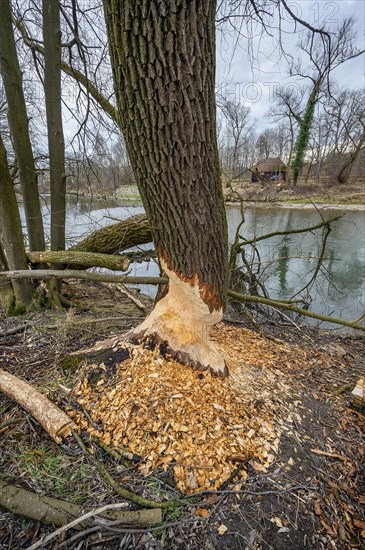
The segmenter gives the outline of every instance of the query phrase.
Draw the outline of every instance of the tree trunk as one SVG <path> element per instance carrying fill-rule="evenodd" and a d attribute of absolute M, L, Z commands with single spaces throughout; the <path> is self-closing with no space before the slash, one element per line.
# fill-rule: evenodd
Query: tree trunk
<path fill-rule="evenodd" d="M 305 154 L 308 146 L 314 114 L 314 110 L 318 99 L 318 95 L 322 81 L 320 78 L 315 84 L 309 96 L 304 114 L 300 123 L 300 128 L 295 147 L 295 155 L 292 163 L 293 173 L 293 185 L 296 186 L 298 182 L 299 174 L 303 166 Z"/>
<path fill-rule="evenodd" d="M 19 177 L 22 191 L 29 241 L 30 250 L 44 250 L 45 244 L 38 188 L 37 175 L 29 135 L 29 127 L 25 101 L 22 86 L 22 78 L 17 55 L 12 25 L 11 5 L 10 0 L 3 0 L 1 4 L 0 60 L 0 68 L 7 100 L 9 126 L 11 131 L 14 149 L 19 169 Z"/>
<path fill-rule="evenodd" d="M 15 297 L 13 288 L 13 284 L 9 281 L 1 281 L 0 286 L 0 298 L 4 311 L 7 315 L 11 315 L 13 311 L 15 301 Z M 2 248 L 1 239 L 0 240 L 0 271 L 7 271 L 8 269 L 5 255 Z M 1 227 L 0 230 L 1 233 Z"/>
<path fill-rule="evenodd" d="M 215 374 L 226 375 L 227 371 L 223 360 L 208 337 L 209 328 L 222 318 L 227 286 L 227 239 L 226 220 L 220 176 L 216 131 L 215 92 L 215 16 L 216 1 L 211 0 L 178 0 L 173 3 L 167 0 L 152 2 L 145 0 L 132 1 L 104 0 L 104 5 L 120 123 L 136 179 L 151 227 L 154 243 L 163 269 L 169 278 L 168 294 L 158 302 L 150 316 L 129 336 L 134 340 L 160 344 L 160 348 L 184 363 L 202 369 L 210 368 Z"/>
<path fill-rule="evenodd" d="M 1 247 L 5 257 L 3 258 L 9 270 L 28 269 L 28 264 L 25 251 L 20 216 L 12 182 L 9 171 L 5 148 L 0 135 L 0 235 Z M 9 301 L 9 292 L 5 293 L 7 297 L 6 306 L 8 313 L 18 312 L 22 312 L 31 306 L 32 302 L 31 284 L 30 281 L 13 281 L 13 287 L 15 302 L 11 308 Z"/>
<path fill-rule="evenodd" d="M 44 75 L 44 82 L 47 122 L 50 174 L 51 212 L 51 251 L 65 250 L 66 187 L 65 168 L 65 152 L 62 119 L 61 96 L 61 38 L 59 0 L 43 0 L 42 6 L 45 68 Z"/>
<path fill-rule="evenodd" d="M 365 140 L 365 133 L 358 143 L 354 151 L 350 152 L 348 160 L 342 165 L 337 175 L 337 179 L 340 184 L 346 184 L 352 168 L 355 161 L 358 157 L 363 147 Z"/>

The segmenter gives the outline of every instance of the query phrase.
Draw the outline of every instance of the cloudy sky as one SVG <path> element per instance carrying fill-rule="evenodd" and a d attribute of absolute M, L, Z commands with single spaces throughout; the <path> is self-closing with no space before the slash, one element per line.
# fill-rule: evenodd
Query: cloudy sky
<path fill-rule="evenodd" d="M 251 107 L 251 112 L 257 123 L 258 130 L 262 130 L 271 123 L 264 117 L 272 102 L 272 97 L 275 86 L 281 85 L 294 81 L 287 76 L 288 63 L 278 49 L 278 30 L 273 27 L 272 36 L 261 35 L 259 25 L 253 29 L 254 38 L 250 42 L 245 38 L 236 39 L 229 33 L 217 32 L 217 89 L 230 98 L 242 101 Z M 334 1 L 320 0 L 304 0 L 294 2 L 289 0 L 288 4 L 293 12 L 299 17 L 315 27 L 320 28 L 324 25 L 334 31 L 337 25 L 345 18 L 354 16 L 357 34 L 357 45 L 359 49 L 365 49 L 365 2 L 361 0 L 338 0 Z M 333 72 L 333 76 L 340 86 L 352 88 L 364 87 L 365 83 L 365 54 L 346 63 Z M 296 30 L 289 20 L 284 24 L 281 36 L 285 51 L 297 58 L 300 53 L 296 47 L 301 34 L 305 34 L 306 30 L 298 24 Z M 304 67 L 310 67 L 304 61 Z M 250 43 L 250 52 L 247 50 Z"/>

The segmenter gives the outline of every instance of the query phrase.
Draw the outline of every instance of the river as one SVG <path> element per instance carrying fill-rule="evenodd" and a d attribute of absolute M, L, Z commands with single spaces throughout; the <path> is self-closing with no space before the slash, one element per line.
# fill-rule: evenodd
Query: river
<path fill-rule="evenodd" d="M 310 311 L 347 319 L 357 318 L 365 310 L 365 211 L 348 207 L 332 209 L 328 207 L 321 209 L 321 214 L 327 218 L 342 214 L 341 220 L 332 224 L 332 230 L 329 236 L 322 268 L 309 294 L 302 293 L 309 304 Z M 316 267 L 322 241 L 322 229 L 314 233 L 307 233 L 277 236 L 257 243 L 257 250 L 260 256 L 261 276 L 272 298 L 288 299 L 301 289 L 311 277 Z M 117 205 L 113 203 L 99 200 L 79 199 L 70 195 L 68 202 L 68 207 L 66 227 L 68 244 L 72 245 L 93 230 L 144 211 L 140 204 Z M 245 207 L 245 222 L 240 234 L 248 240 L 264 234 L 315 225 L 321 221 L 320 215 L 314 208 L 281 206 L 252 206 Z M 232 242 L 241 217 L 239 206 L 227 206 L 227 217 L 230 243 Z M 131 275 L 158 275 L 158 265 L 154 262 L 133 265 Z M 43 205 L 46 233 L 49 233 L 49 212 L 48 201 L 44 199 Z M 252 255 L 248 248 L 248 257 L 257 269 L 257 255 Z M 155 289 L 147 286 L 142 288 L 143 292 L 153 294 Z"/>

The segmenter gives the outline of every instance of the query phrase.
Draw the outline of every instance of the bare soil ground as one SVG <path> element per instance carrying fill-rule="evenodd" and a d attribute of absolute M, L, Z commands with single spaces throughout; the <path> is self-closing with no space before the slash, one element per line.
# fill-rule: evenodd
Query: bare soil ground
<path fill-rule="evenodd" d="M 273 342 L 258 336 L 244 320 L 219 326 L 213 337 L 221 341 L 221 334 L 226 334 L 225 344 L 233 369 L 236 355 L 237 363 L 245 365 L 248 386 L 257 392 L 254 403 L 250 402 L 250 414 L 261 418 L 265 411 L 280 432 L 279 448 L 262 472 L 257 467 L 257 458 L 248 456 L 214 490 L 200 494 L 192 504 L 183 508 L 167 508 L 164 512 L 164 523 L 157 528 L 135 531 L 126 529 L 113 532 L 83 533 L 67 532 L 43 547 L 51 549 L 193 549 L 270 549 L 279 550 L 365 548 L 365 463 L 364 414 L 351 408 L 351 391 L 365 371 L 365 338 L 303 328 L 299 331 L 291 325 L 267 324 L 264 331 L 282 342 Z M 85 283 L 81 285 L 68 284 L 68 293 L 74 300 L 73 310 L 66 312 L 41 312 L 20 318 L 6 318 L 0 311 L 0 347 L 1 367 L 33 384 L 62 408 L 70 409 L 72 395 L 65 388 L 74 388 L 78 381 L 84 379 L 87 371 L 69 358 L 69 353 L 105 337 L 122 332 L 134 325 L 145 315 L 123 296 L 100 284 Z M 121 500 L 83 455 L 72 437 L 57 446 L 31 416 L 4 396 L 0 394 L 0 424 L 12 420 L 19 422 L 0 429 L 0 478 L 39 493 L 86 505 L 98 506 Z M 120 484 L 147 498 L 162 501 L 180 496 L 173 473 L 174 464 L 165 470 L 159 467 L 145 475 L 137 462 L 125 467 L 91 442 L 96 456 Z M 0 514 L 0 550 L 27 548 L 56 528 L 13 515 L 4 509 Z M 118 366 L 111 366 L 107 387 L 112 385 L 118 375 Z M 276 392 L 277 384 L 286 384 L 286 393 Z M 87 443 L 87 430 L 80 432 Z"/>

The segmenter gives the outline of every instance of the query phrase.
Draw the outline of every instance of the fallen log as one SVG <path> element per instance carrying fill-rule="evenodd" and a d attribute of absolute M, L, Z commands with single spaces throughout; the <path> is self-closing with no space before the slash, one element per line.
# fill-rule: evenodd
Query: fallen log
<path fill-rule="evenodd" d="M 161 523 L 162 519 L 161 508 L 143 509 L 134 511 L 126 510 L 111 510 L 116 507 L 123 508 L 129 506 L 125 503 L 120 503 L 116 505 L 104 506 L 104 511 L 97 509 L 85 509 L 73 503 L 37 494 L 23 488 L 17 487 L 0 480 L 0 507 L 12 513 L 48 524 L 52 524 L 56 526 L 63 526 L 76 518 L 80 518 L 79 522 L 72 525 L 72 528 L 79 530 L 91 526 L 98 525 L 96 514 L 106 520 L 117 520 L 119 527 L 125 526 L 134 527 L 143 527 L 156 524 Z M 107 528 L 107 522 L 103 521 L 103 525 Z M 87 512 L 88 517 L 81 518 Z"/>
<path fill-rule="evenodd" d="M 64 438 L 71 434 L 71 429 L 74 425 L 73 421 L 64 412 L 51 402 L 48 398 L 26 382 L 0 368 L 0 391 L 18 403 L 25 409 L 31 413 L 34 418 L 39 422 L 56 443 L 61 443 Z"/>
<path fill-rule="evenodd" d="M 64 251 L 46 251 L 28 252 L 27 256 L 30 263 L 35 264 L 41 263 L 44 264 L 63 264 L 66 266 L 79 266 L 85 269 L 93 267 L 98 267 L 105 268 L 116 271 L 126 271 L 130 264 L 130 259 L 124 256 L 119 255 L 91 252 L 68 250 Z"/>
<path fill-rule="evenodd" d="M 152 233 L 147 218 L 143 213 L 102 228 L 94 232 L 68 250 L 73 251 L 77 251 L 92 252 L 108 254 L 115 254 L 131 247 L 152 242 Z"/>

